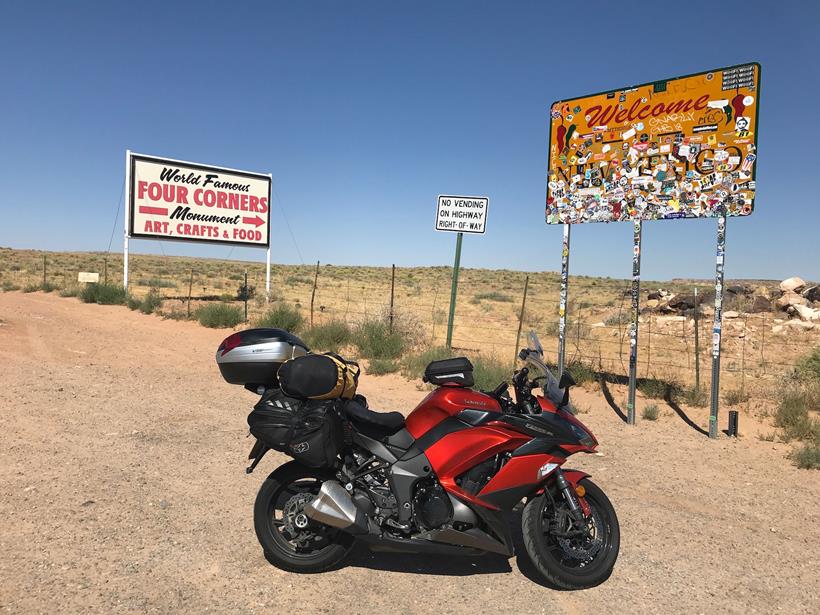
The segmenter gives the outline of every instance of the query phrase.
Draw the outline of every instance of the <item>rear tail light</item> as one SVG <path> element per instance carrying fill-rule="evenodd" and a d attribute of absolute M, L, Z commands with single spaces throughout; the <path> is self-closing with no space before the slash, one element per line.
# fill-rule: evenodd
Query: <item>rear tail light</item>
<path fill-rule="evenodd" d="M 241 333 L 234 333 L 225 339 L 220 345 L 218 349 L 220 356 L 223 356 L 233 349 L 240 345 L 242 340 Z"/>

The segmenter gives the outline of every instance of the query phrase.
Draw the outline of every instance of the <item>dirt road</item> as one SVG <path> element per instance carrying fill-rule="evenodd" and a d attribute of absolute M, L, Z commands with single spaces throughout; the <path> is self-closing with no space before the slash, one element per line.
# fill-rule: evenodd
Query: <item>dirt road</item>
<path fill-rule="evenodd" d="M 221 380 L 212 355 L 226 333 L 137 313 L 42 294 L 5 293 L 0 295 L 0 606 L 1 612 L 110 612 L 443 613 L 816 613 L 820 611 L 820 473 L 795 469 L 784 458 L 784 446 L 751 438 L 710 442 L 670 412 L 658 421 L 627 428 L 603 400 L 601 392 L 576 392 L 589 411 L 581 417 L 602 441 L 602 455 L 571 460 L 571 465 L 587 470 L 611 497 L 621 520 L 622 551 L 612 578 L 601 587 L 581 592 L 558 592 L 534 583 L 525 556 L 451 559 L 358 552 L 346 568 L 318 575 L 300 576 L 279 571 L 266 563 L 253 533 L 251 513 L 256 488 L 282 458 L 270 454 L 253 475 L 246 476 L 246 417 L 254 396 Z M 375 408 L 408 410 L 423 396 L 417 384 L 396 376 L 364 377 L 361 388 Z"/>

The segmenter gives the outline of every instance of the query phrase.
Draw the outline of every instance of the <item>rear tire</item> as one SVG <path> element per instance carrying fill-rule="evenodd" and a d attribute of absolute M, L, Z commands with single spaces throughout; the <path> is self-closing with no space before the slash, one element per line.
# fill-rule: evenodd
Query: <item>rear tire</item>
<path fill-rule="evenodd" d="M 581 541 L 574 548 L 568 540 L 558 540 L 551 530 L 551 522 L 555 513 L 552 499 L 547 495 L 543 494 L 529 501 L 522 514 L 522 532 L 526 550 L 533 564 L 546 581 L 557 588 L 568 589 L 583 589 L 597 586 L 609 578 L 618 556 L 620 539 L 619 524 L 614 508 L 603 491 L 588 479 L 584 479 L 578 483 L 586 489 L 585 498 L 591 509 L 590 524 L 594 528 L 595 540 Z M 560 494 L 554 497 L 558 507 L 565 502 Z M 586 560 L 578 556 L 585 551 L 593 554 Z"/>
<path fill-rule="evenodd" d="M 316 573 L 328 570 L 339 564 L 353 548 L 354 537 L 336 529 L 313 522 L 306 528 L 299 530 L 285 518 L 285 507 L 298 512 L 300 503 L 297 497 L 301 494 L 317 494 L 323 481 L 334 479 L 333 475 L 326 471 L 308 468 L 295 461 L 291 461 L 275 470 L 263 483 L 256 498 L 254 509 L 254 524 L 256 533 L 267 560 L 276 567 L 292 572 L 305 573 Z"/>

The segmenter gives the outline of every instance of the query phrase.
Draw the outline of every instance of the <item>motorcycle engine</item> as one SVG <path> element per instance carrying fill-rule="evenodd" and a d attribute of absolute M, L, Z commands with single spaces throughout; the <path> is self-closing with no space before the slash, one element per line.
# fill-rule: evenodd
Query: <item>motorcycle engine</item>
<path fill-rule="evenodd" d="M 471 494 L 477 494 L 487 483 L 495 473 L 499 463 L 498 456 L 494 456 L 475 466 L 461 475 L 457 477 L 456 482 L 463 490 Z"/>
<path fill-rule="evenodd" d="M 418 487 L 414 496 L 413 503 L 414 519 L 417 526 L 425 530 L 435 529 L 449 522 L 453 516 L 453 508 L 448 496 L 442 487 L 436 483 L 427 483 Z"/>

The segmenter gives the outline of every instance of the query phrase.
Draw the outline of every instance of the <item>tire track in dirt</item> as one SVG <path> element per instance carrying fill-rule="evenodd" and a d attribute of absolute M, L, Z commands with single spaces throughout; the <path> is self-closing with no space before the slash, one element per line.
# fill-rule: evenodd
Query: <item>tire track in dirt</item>
<path fill-rule="evenodd" d="M 820 541 L 820 475 L 791 467 L 784 459 L 785 446 L 750 439 L 707 441 L 673 416 L 627 428 L 594 390 L 574 393 L 590 411 L 582 416 L 602 442 L 602 455 L 571 459 L 570 465 L 589 471 L 614 501 L 622 526 L 622 552 L 612 578 L 600 587 L 576 593 L 555 592 L 533 582 L 521 557 L 435 558 L 357 551 L 346 567 L 320 575 L 293 575 L 268 566 L 253 535 L 251 512 L 256 489 L 283 456 L 270 454 L 252 476 L 243 474 L 249 449 L 245 418 L 255 397 L 222 381 L 213 360 L 214 349 L 227 333 L 131 312 L 121 307 L 97 306 L 39 293 L 0 295 L 0 422 L 0 609 L 7 612 L 216 612 L 473 613 L 479 610 L 527 613 L 578 613 L 593 610 L 618 613 L 767 612 L 810 613 L 814 605 L 806 598 L 820 594 L 816 546 Z M 394 376 L 363 376 L 362 391 L 378 409 L 409 411 L 425 394 L 416 383 Z"/>

